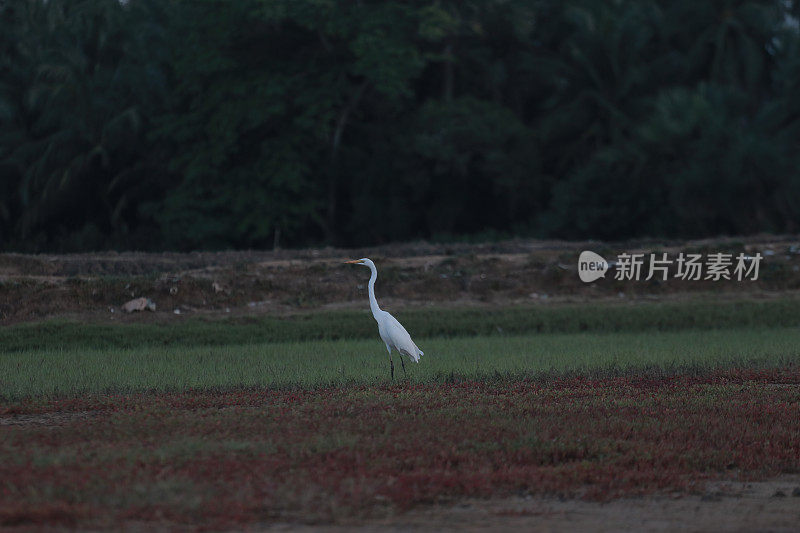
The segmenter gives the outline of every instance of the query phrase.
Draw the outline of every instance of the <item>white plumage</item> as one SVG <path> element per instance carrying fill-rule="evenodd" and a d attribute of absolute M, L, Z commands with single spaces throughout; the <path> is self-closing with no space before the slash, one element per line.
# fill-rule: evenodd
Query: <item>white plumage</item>
<path fill-rule="evenodd" d="M 380 309 L 374 294 L 374 285 L 377 278 L 377 270 L 372 260 L 366 258 L 346 262 L 350 264 L 358 264 L 370 268 L 371 274 L 368 285 L 368 291 L 371 311 L 378 325 L 379 335 L 384 342 L 389 353 L 392 380 L 394 370 L 392 356 L 392 349 L 396 350 L 401 356 L 401 363 L 405 373 L 405 368 L 402 356 L 407 356 L 418 363 L 420 358 L 424 354 L 413 341 L 407 331 L 398 320 L 389 313 Z"/>
<path fill-rule="evenodd" d="M 379 312 L 382 316 L 381 320 L 376 317 L 378 324 L 379 333 L 386 346 L 390 354 L 393 347 L 399 353 L 409 357 L 418 363 L 420 358 L 424 354 L 415 344 L 407 331 L 390 313 L 381 310 Z"/>

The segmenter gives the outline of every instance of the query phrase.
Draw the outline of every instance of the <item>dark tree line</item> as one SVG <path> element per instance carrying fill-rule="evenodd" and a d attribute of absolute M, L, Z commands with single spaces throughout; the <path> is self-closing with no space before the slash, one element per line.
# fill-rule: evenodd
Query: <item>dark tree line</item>
<path fill-rule="evenodd" d="M 273 246 L 277 232 L 284 247 L 316 244 L 359 245 L 411 239 L 493 238 L 514 235 L 546 237 L 620 239 L 638 236 L 697 236 L 800 231 L 800 40 L 797 21 L 800 3 L 782 0 L 745 1 L 645 0 L 326 1 L 0 0 L 0 250 L 61 251 L 107 248 L 184 250 Z"/>

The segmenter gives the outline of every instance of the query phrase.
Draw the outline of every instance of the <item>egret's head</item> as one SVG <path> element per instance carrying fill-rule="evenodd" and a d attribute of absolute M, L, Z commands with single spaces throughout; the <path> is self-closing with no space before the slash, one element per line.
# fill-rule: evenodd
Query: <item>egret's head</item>
<path fill-rule="evenodd" d="M 374 263 L 368 258 L 360 258 L 362 259 L 350 260 L 352 261 L 347 261 L 346 264 L 356 264 L 368 267 L 374 266 Z"/>

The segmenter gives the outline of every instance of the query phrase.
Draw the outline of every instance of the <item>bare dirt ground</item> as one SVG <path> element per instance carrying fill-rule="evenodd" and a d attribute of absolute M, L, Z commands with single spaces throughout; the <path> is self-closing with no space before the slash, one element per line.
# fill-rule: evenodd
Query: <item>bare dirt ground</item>
<path fill-rule="evenodd" d="M 221 317 L 293 312 L 300 310 L 354 308 L 363 304 L 368 273 L 362 268 L 341 264 L 346 259 L 370 256 L 379 266 L 377 291 L 381 301 L 394 307 L 430 305 L 485 306 L 613 299 L 663 299 L 713 295 L 718 298 L 750 296 L 767 298 L 800 290 L 800 240 L 799 236 L 763 237 L 693 241 L 636 241 L 616 243 L 517 240 L 491 244 L 406 244 L 354 250 L 330 249 L 172 253 L 103 253 L 64 255 L 0 254 L 0 325 L 58 317 L 97 321 L 159 321 L 180 320 L 187 316 Z M 684 281 L 680 280 L 616 281 L 611 274 L 591 284 L 582 283 L 577 276 L 577 257 L 582 250 L 592 250 L 613 261 L 618 253 L 669 253 L 672 260 L 681 252 L 707 253 L 760 253 L 764 256 L 757 281 Z M 139 296 L 149 298 L 156 304 L 156 312 L 124 313 L 120 306 Z"/>
<path fill-rule="evenodd" d="M 470 499 L 453 504 L 419 507 L 404 513 L 380 519 L 348 521 L 335 525 L 288 523 L 277 523 L 247 526 L 247 531 L 344 533 L 354 531 L 364 533 L 385 533 L 419 531 L 463 532 L 520 531 L 541 533 L 576 532 L 614 533 L 625 531 L 644 533 L 667 533 L 679 531 L 689 533 L 751 533 L 796 533 L 800 527 L 800 476 L 785 476 L 775 480 L 759 482 L 710 482 L 702 494 L 624 498 L 602 503 L 571 499 L 532 497 L 497 498 L 488 500 Z M 156 531 L 191 531 L 195 529 L 164 521 L 156 527 L 150 522 L 131 521 L 116 525 L 119 531 L 135 532 Z M 16 532 L 58 532 L 74 529 L 70 527 L 37 525 L 12 528 Z"/>
<path fill-rule="evenodd" d="M 518 497 L 506 499 L 480 500 L 466 500 L 450 506 L 434 506 L 414 510 L 399 516 L 380 520 L 326 527 L 279 524 L 264 527 L 263 531 L 323 531 L 333 533 L 349 531 L 375 532 L 424 531 L 453 531 L 474 532 L 483 531 L 582 532 L 586 531 L 608 533 L 623 531 L 650 532 L 797 532 L 800 528 L 800 476 L 786 476 L 775 480 L 760 482 L 710 482 L 701 495 L 654 496 L 643 498 L 625 498 L 602 503 L 571 499 Z"/>

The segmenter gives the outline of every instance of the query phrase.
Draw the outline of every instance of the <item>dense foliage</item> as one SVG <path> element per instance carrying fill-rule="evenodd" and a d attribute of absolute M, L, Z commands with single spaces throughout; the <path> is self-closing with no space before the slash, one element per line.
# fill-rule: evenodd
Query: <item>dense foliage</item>
<path fill-rule="evenodd" d="M 142 0 L 8 0 L 0 2 L 0 249 L 32 251 L 112 248 L 173 249 L 369 244 L 398 240 L 518 235 L 611 239 L 638 236 L 697 236 L 800 231 L 800 43 L 797 20 L 800 4 L 792 1 L 590 0 L 383 1 L 249 0 L 206 2 Z"/>

